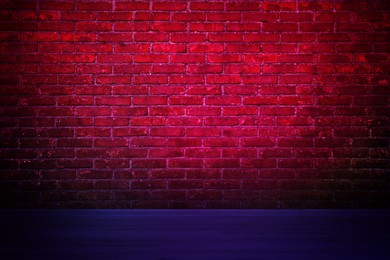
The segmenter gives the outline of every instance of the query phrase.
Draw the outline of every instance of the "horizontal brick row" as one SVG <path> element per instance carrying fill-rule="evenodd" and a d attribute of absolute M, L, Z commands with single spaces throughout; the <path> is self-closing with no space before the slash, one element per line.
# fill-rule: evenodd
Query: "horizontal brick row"
<path fill-rule="evenodd" d="M 274 11 L 278 12 L 281 11 L 330 11 L 334 10 L 341 11 L 358 11 L 369 10 L 380 11 L 387 8 L 388 10 L 388 5 L 382 1 L 338 1 L 334 2 L 326 1 L 319 3 L 312 3 L 309 1 L 303 1 L 299 3 L 291 2 L 286 2 L 266 1 L 259 3 L 254 1 L 246 2 L 238 2 L 228 1 L 224 2 L 214 1 L 195 1 L 193 2 L 189 1 L 173 4 L 169 1 L 156 1 L 152 2 L 138 1 L 99 1 L 87 0 L 79 2 L 72 2 L 62 1 L 64 2 L 50 1 L 43 2 L 19 1 L 16 3 L 12 1 L 7 1 L 2 4 L 2 8 L 8 10 L 35 10 L 39 7 L 39 10 L 60 11 L 66 12 L 71 10 L 84 11 L 142 11 L 146 10 L 151 11 L 204 11 Z"/>

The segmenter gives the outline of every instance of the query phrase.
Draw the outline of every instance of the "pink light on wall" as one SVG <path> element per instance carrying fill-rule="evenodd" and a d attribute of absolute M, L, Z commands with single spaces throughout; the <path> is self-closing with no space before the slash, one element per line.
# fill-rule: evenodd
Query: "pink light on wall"
<path fill-rule="evenodd" d="M 1 172 L 1 206 L 6 207 L 97 207 L 146 208 L 325 208 L 388 207 L 389 203 L 389 40 L 389 4 L 384 1 L 189 1 L 82 1 L 1 1 L 0 36 Z"/>

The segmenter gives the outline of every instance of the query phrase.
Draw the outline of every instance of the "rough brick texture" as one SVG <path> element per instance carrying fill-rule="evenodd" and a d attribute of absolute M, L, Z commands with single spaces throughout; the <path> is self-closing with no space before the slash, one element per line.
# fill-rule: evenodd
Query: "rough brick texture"
<path fill-rule="evenodd" d="M 335 208 L 390 207 L 389 177 L 390 101 L 390 42 L 389 1 L 229 1 L 128 1 L 124 0 L 92 1 L 53 0 L 43 1 L 8 1 L 0 0 L 0 78 L 1 144 L 0 203 L 2 207 L 195 208 Z"/>

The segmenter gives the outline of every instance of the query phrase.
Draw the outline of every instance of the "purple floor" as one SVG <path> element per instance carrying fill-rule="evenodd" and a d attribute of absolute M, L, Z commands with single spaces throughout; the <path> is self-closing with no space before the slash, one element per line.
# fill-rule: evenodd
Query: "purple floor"
<path fill-rule="evenodd" d="M 283 259 L 390 259 L 390 210 L 384 210 L 0 210 L 1 232 L 0 259 L 151 259 L 184 260 L 195 259 L 230 259 L 234 260 Z"/>

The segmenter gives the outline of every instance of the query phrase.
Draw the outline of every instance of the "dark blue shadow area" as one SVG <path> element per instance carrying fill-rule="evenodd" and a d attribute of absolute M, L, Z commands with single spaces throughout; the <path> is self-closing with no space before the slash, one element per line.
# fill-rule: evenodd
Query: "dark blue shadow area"
<path fill-rule="evenodd" d="M 390 210 L 385 210 L 0 210 L 1 234 L 0 259 L 165 259 L 169 260 L 196 259 L 208 260 L 221 259 L 225 260 L 290 259 L 390 259 Z"/>

